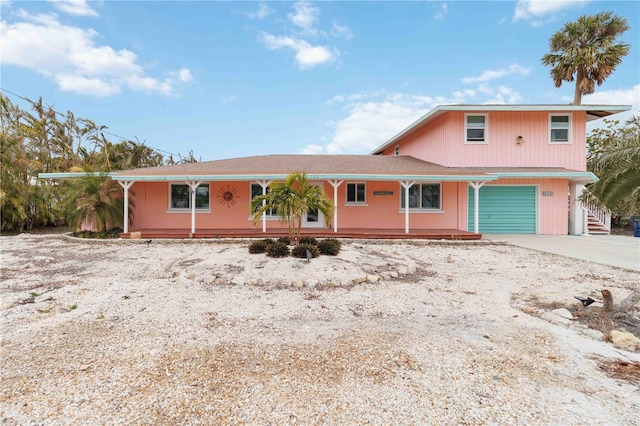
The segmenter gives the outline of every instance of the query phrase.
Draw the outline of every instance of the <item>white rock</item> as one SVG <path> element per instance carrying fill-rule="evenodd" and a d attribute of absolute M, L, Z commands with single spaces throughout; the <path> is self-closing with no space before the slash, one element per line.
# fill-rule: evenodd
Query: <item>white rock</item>
<path fill-rule="evenodd" d="M 302 280 L 297 280 L 292 283 L 294 287 L 299 288 L 303 287 L 304 285 L 304 281 Z"/>
<path fill-rule="evenodd" d="M 245 284 L 246 281 L 245 277 L 241 276 L 235 276 L 230 282 L 236 285 L 241 285 Z"/>
<path fill-rule="evenodd" d="M 319 282 L 317 279 L 308 279 L 304 281 L 304 285 L 309 288 L 312 288 L 317 286 Z"/>
<path fill-rule="evenodd" d="M 394 271 L 390 271 L 389 274 L 391 278 L 398 278 L 399 275 L 398 272 Z"/>
<path fill-rule="evenodd" d="M 369 274 L 371 275 L 367 275 L 367 281 L 369 281 L 371 283 L 375 283 L 379 281 L 380 277 L 379 275 Z"/>
<path fill-rule="evenodd" d="M 553 324 L 558 325 L 562 325 L 566 326 L 571 325 L 572 321 L 565 318 L 563 318 L 551 312 L 544 312 L 541 316 L 541 318 Z"/>
<path fill-rule="evenodd" d="M 595 340 L 599 341 L 603 340 L 604 334 L 598 330 L 588 328 L 584 328 L 586 329 L 581 330 L 582 334 Z"/>
<path fill-rule="evenodd" d="M 553 310 L 552 313 L 562 318 L 568 319 L 569 320 L 573 320 L 573 316 L 570 311 L 565 308 L 559 308 Z"/>
<path fill-rule="evenodd" d="M 640 339 L 631 333 L 617 330 L 614 330 L 610 333 L 613 345 L 621 349 L 630 349 L 636 347 L 640 347 Z"/>

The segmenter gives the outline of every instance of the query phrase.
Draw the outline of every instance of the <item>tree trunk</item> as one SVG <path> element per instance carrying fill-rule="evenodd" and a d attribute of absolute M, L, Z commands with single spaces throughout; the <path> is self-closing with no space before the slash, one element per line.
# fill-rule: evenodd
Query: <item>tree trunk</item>
<path fill-rule="evenodd" d="M 578 67 L 577 71 L 575 87 L 574 98 L 573 105 L 580 105 L 581 103 L 582 91 L 581 84 L 583 79 L 586 78 L 584 74 L 584 69 L 583 71 L 582 67 Z"/>
<path fill-rule="evenodd" d="M 603 298 L 603 311 L 605 312 L 609 312 L 613 311 L 613 298 L 611 292 L 605 289 L 601 291 Z"/>

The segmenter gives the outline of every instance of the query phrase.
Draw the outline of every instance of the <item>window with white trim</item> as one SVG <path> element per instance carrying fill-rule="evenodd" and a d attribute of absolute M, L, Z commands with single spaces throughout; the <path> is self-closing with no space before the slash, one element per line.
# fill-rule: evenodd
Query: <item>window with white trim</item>
<path fill-rule="evenodd" d="M 423 183 L 421 184 L 415 184 L 409 187 L 409 209 L 420 210 L 441 210 L 441 183 Z M 401 209 L 405 209 L 405 189 L 401 186 Z"/>
<path fill-rule="evenodd" d="M 263 190 L 262 185 L 261 185 L 257 183 L 251 183 L 251 199 L 252 201 L 255 197 L 263 195 Z M 277 217 L 277 213 L 276 209 L 271 209 L 266 211 L 266 216 L 269 217 Z M 267 185 L 267 193 L 269 192 L 269 188 Z M 256 212 L 259 208 L 259 206 L 256 206 Z"/>
<path fill-rule="evenodd" d="M 567 144 L 571 143 L 571 114 L 549 114 L 549 143 Z"/>
<path fill-rule="evenodd" d="M 346 202 L 349 204 L 361 204 L 366 203 L 366 184 L 363 182 L 356 183 L 346 183 Z"/>
<path fill-rule="evenodd" d="M 170 184 L 170 210 L 191 210 L 191 195 L 189 185 L 185 184 Z M 196 190 L 196 210 L 208 210 L 210 207 L 210 197 L 209 184 L 200 184 Z"/>
<path fill-rule="evenodd" d="M 465 114 L 465 143 L 473 144 L 475 143 L 480 144 L 484 144 L 488 143 L 488 114 Z"/>

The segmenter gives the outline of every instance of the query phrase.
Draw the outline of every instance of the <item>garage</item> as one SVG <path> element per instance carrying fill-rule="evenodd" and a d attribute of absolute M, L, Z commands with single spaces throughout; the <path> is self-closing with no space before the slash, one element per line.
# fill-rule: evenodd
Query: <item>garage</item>
<path fill-rule="evenodd" d="M 536 186 L 512 186 L 484 185 L 479 192 L 479 232 L 485 234 L 536 234 L 536 214 L 537 210 L 536 199 Z M 470 186 L 469 191 L 469 201 L 468 228 L 471 232 L 474 228 L 474 214 L 475 210 L 474 191 Z"/>

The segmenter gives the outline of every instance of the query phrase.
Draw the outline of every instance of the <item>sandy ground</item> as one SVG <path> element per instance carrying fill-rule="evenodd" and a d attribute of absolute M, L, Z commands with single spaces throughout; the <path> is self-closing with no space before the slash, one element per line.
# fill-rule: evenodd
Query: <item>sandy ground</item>
<path fill-rule="evenodd" d="M 542 424 L 637 424 L 640 411 L 640 384 L 607 376 L 598 366 L 605 360 L 640 361 L 640 354 L 615 348 L 578 321 L 553 321 L 543 305 L 576 307 L 575 295 L 599 297 L 601 288 L 609 288 L 619 301 L 640 281 L 638 273 L 504 245 L 345 241 L 340 255 L 310 260 L 274 259 L 248 253 L 246 243 L 211 241 L 78 241 L 61 235 L 23 235 L 1 238 L 1 316 L 0 416 L 3 424 Z"/>

